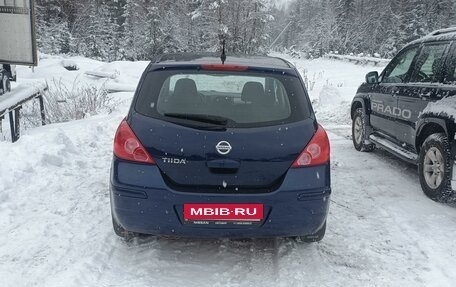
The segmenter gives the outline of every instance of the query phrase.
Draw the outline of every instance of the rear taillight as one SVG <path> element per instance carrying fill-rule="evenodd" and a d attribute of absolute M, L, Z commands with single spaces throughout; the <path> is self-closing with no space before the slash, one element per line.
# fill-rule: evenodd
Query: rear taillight
<path fill-rule="evenodd" d="M 148 153 L 129 126 L 127 122 L 123 120 L 117 130 L 114 141 L 114 153 L 118 158 L 130 161 L 153 164 L 155 163 L 151 156 Z"/>
<path fill-rule="evenodd" d="M 311 166 L 320 165 L 328 163 L 330 159 L 330 145 L 328 137 L 325 130 L 319 125 L 317 130 L 310 142 L 295 161 L 292 166 L 294 168 L 306 167 Z"/>

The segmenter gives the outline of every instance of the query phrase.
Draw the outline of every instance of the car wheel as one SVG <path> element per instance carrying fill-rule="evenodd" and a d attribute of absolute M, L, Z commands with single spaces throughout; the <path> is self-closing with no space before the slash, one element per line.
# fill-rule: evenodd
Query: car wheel
<path fill-rule="evenodd" d="M 449 142 L 447 136 L 442 133 L 438 133 L 429 136 L 422 145 L 420 152 L 418 168 L 421 186 L 425 194 L 430 198 L 436 201 L 446 201 L 452 193 L 451 184 L 452 164 L 452 160 Z"/>
<path fill-rule="evenodd" d="M 365 144 L 368 137 L 366 130 L 366 118 L 364 110 L 362 108 L 358 108 L 355 112 L 353 117 L 352 128 L 352 138 L 355 149 L 359 151 L 365 152 L 369 152 L 374 150 L 375 148 L 374 144 L 370 143 L 371 144 Z"/>
<path fill-rule="evenodd" d="M 134 238 L 139 236 L 139 234 L 125 230 L 116 220 L 114 217 L 115 216 L 112 216 L 112 220 L 114 232 L 120 237 L 127 241 L 129 241 L 133 239 Z"/>
<path fill-rule="evenodd" d="M 302 242 L 310 243 L 314 242 L 318 242 L 322 240 L 324 238 L 326 230 L 326 221 L 325 221 L 321 228 L 316 232 L 313 234 L 302 236 L 292 237 L 296 240 Z"/>

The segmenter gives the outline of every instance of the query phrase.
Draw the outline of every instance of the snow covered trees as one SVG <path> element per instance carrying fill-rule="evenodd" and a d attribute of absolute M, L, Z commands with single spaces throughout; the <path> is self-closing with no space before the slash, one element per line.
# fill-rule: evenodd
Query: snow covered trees
<path fill-rule="evenodd" d="M 455 10 L 456 0 L 450 0 L 312 0 L 292 0 L 287 9 L 288 13 L 275 9 L 273 15 L 284 15 L 288 18 L 282 22 L 292 21 L 292 27 L 275 46 L 279 48 L 297 49 L 310 56 L 317 56 L 330 51 L 337 51 L 341 53 L 367 53 L 371 54 L 378 53 L 385 57 L 390 57 L 406 43 L 423 36 L 434 30 L 448 27 L 456 23 Z"/>
<path fill-rule="evenodd" d="M 41 51 L 45 53 L 62 53 L 79 54 L 106 60 L 126 59 L 130 60 L 149 59 L 160 53 L 169 52 L 187 52 L 216 51 L 220 50 L 222 39 L 226 39 L 227 50 L 232 53 L 267 53 L 272 42 L 288 24 L 289 27 L 275 44 L 274 48 L 300 51 L 311 57 L 318 57 L 330 51 L 338 51 L 342 53 L 378 53 L 385 57 L 390 57 L 407 42 L 420 37 L 435 29 L 449 27 L 456 21 L 455 10 L 456 0 L 291 0 L 287 6 L 274 6 L 279 0 L 82 0 L 78 1 L 64 0 L 37 0 L 38 43 Z"/>
<path fill-rule="evenodd" d="M 83 0 L 75 2 L 68 0 L 37 0 L 37 16 L 39 45 L 42 52 L 49 53 L 73 53 L 106 60 L 125 59 L 133 60 L 150 59 L 157 54 L 168 52 L 216 51 L 220 49 L 221 40 L 226 39 L 228 51 L 233 52 L 251 53 L 266 52 L 269 42 L 268 23 L 273 20 L 267 0 L 113 0 Z"/>

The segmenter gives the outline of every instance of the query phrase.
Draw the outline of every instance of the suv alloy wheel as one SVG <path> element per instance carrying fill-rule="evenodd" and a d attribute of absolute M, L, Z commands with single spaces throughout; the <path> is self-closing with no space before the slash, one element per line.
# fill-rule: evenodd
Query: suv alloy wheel
<path fill-rule="evenodd" d="M 374 150 L 375 146 L 372 144 L 366 144 L 366 140 L 368 137 L 366 130 L 365 114 L 363 109 L 362 108 L 358 108 L 355 112 L 353 117 L 352 128 L 352 137 L 354 146 L 356 150 L 364 152 L 370 152 Z"/>
<path fill-rule="evenodd" d="M 421 186 L 425 194 L 432 199 L 436 201 L 445 201 L 452 192 L 451 185 L 452 162 L 449 142 L 447 136 L 442 133 L 430 135 L 424 142 L 420 151 L 418 169 Z"/>

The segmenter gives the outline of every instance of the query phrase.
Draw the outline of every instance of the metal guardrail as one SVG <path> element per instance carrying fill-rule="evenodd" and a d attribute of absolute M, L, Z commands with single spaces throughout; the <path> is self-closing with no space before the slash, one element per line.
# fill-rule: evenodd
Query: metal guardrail
<path fill-rule="evenodd" d="M 42 90 L 38 90 L 38 91 L 25 98 L 11 106 L 3 110 L 0 110 L 0 134 L 2 131 L 2 122 L 5 118 L 5 115 L 9 114 L 8 115 L 10 126 L 11 135 L 11 139 L 13 143 L 17 141 L 20 137 L 20 120 L 21 114 L 20 112 L 24 103 L 36 99 L 39 101 L 40 109 L 41 123 L 43 126 L 46 125 L 46 120 L 45 113 L 43 96 L 42 92 L 48 89 L 47 87 Z"/>
<path fill-rule="evenodd" d="M 347 55 L 331 54 L 327 54 L 323 57 L 333 59 L 350 62 L 359 65 L 366 65 L 368 64 L 376 66 L 387 65 L 390 61 L 390 59 L 379 58 L 371 57 L 367 57 L 355 56 Z"/>

